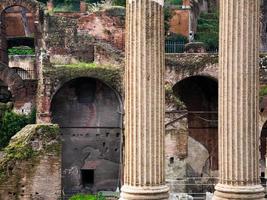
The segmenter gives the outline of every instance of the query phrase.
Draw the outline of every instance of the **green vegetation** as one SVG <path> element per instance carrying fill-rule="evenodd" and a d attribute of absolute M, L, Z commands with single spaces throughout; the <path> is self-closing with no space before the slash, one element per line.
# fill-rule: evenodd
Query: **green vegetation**
<path fill-rule="evenodd" d="M 13 136 L 24 127 L 28 124 L 34 124 L 35 122 L 35 117 L 36 111 L 34 110 L 28 115 L 24 115 L 18 114 L 12 111 L 8 110 L 6 111 L 5 111 L 0 122 L 0 148 L 3 148 L 7 146 L 9 142 L 11 137 Z M 25 153 L 27 154 L 27 150 Z"/>
<path fill-rule="evenodd" d="M 166 103 L 169 104 L 173 104 L 175 105 L 177 110 L 182 110 L 186 109 L 186 107 L 184 103 L 177 97 L 175 95 L 173 92 L 172 86 L 170 84 L 166 83 L 165 86 L 165 93 Z"/>
<path fill-rule="evenodd" d="M 68 200 L 103 200 L 107 199 L 101 194 L 103 193 L 99 193 L 96 195 L 92 195 L 78 194 L 73 196 Z"/>
<path fill-rule="evenodd" d="M 170 33 L 166 38 L 166 40 L 171 41 L 177 41 L 181 42 L 185 44 L 186 43 L 188 43 L 188 38 L 180 34 L 172 33 Z"/>
<path fill-rule="evenodd" d="M 219 42 L 219 16 L 218 12 L 213 12 L 215 13 L 202 13 L 198 21 L 197 29 L 197 33 L 195 36 L 195 40 L 198 42 L 202 42 L 205 44 L 208 51 L 214 51 L 218 50 Z"/>
<path fill-rule="evenodd" d="M 183 1 L 184 0 L 166 0 L 165 3 L 165 4 L 170 5 L 182 5 Z"/>
<path fill-rule="evenodd" d="M 170 8 L 167 6 L 166 5 L 163 9 L 165 10 L 163 10 L 164 14 L 164 22 L 165 36 L 169 31 L 170 26 L 169 23 L 171 16 Z"/>
<path fill-rule="evenodd" d="M 126 5 L 126 0 L 113 0 L 113 5 L 120 6 L 121 6 L 125 7 Z"/>
<path fill-rule="evenodd" d="M 55 65 L 58 66 L 64 66 L 70 68 L 86 68 L 84 69 L 88 68 L 92 68 L 92 69 L 97 67 L 99 66 L 95 63 L 90 63 L 81 62 L 77 63 L 62 65 Z"/>
<path fill-rule="evenodd" d="M 56 125 L 39 125 L 35 124 L 33 125 L 27 125 L 14 136 L 10 142 L 8 146 L 3 149 L 5 155 L 0 160 L 0 184 L 11 184 L 11 185 L 19 183 L 21 178 L 18 174 L 27 174 L 31 176 L 36 166 L 45 153 L 49 153 L 51 155 L 60 155 L 61 146 L 58 139 L 59 127 Z M 39 147 L 37 148 L 33 145 L 33 141 L 37 141 L 39 143 Z M 29 167 L 23 168 L 27 162 L 31 164 L 30 169 Z M 54 146 L 54 148 L 51 147 Z"/>
<path fill-rule="evenodd" d="M 261 86 L 259 93 L 260 100 L 262 100 L 263 97 L 267 95 L 267 85 L 266 85 L 262 87 Z"/>
<path fill-rule="evenodd" d="M 34 49 L 29 47 L 23 46 L 19 46 L 21 47 L 13 47 L 9 49 L 8 50 L 8 54 L 11 55 L 34 55 L 35 53 Z"/>

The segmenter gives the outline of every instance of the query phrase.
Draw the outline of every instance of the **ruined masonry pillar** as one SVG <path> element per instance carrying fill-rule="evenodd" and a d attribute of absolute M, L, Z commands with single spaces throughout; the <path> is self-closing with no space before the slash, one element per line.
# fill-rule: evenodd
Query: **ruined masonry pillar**
<path fill-rule="evenodd" d="M 164 77 L 164 29 L 163 6 L 163 0 L 129 0 L 127 4 L 126 31 L 127 31 L 126 48 L 126 60 L 125 83 L 126 96 L 125 97 L 125 147 L 124 170 L 124 184 L 121 190 L 121 200 L 135 200 L 144 199 L 149 200 L 164 199 L 168 199 L 168 188 L 165 184 L 164 153 L 164 124 L 165 102 Z"/>
<path fill-rule="evenodd" d="M 214 200 L 241 199 L 246 199 L 251 200 L 264 199 L 264 188 L 260 185 L 259 174 L 259 152 L 258 148 L 259 142 L 258 117 L 259 108 L 258 103 L 258 85 L 259 73 L 258 64 L 259 54 L 258 50 L 259 44 L 259 12 L 260 0 L 220 0 L 220 52 L 219 59 L 220 71 L 219 94 L 219 156 L 220 178 L 219 183 L 216 187 Z"/>

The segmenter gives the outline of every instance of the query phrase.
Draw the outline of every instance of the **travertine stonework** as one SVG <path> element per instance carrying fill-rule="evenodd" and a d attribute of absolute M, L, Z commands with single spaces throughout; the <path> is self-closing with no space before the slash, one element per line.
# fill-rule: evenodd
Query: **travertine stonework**
<path fill-rule="evenodd" d="M 164 47 L 163 49 L 164 39 L 163 6 L 155 1 L 149 0 L 138 0 L 134 1 L 130 1 L 127 7 L 127 29 L 125 87 L 126 92 L 125 101 L 125 146 L 124 179 L 124 184 L 122 188 L 121 200 L 155 199 L 168 199 L 168 188 L 165 184 L 164 153 L 164 121 L 165 103 L 164 74 Z"/>
<path fill-rule="evenodd" d="M 221 0 L 220 5 L 220 48 L 219 63 L 220 67 L 219 96 L 219 157 L 220 181 L 216 188 L 214 200 L 239 199 L 264 199 L 264 188 L 260 185 L 259 174 L 259 157 L 258 146 L 259 142 L 258 119 L 258 113 L 259 107 L 258 102 L 259 71 L 258 67 L 259 29 L 259 0 Z"/>

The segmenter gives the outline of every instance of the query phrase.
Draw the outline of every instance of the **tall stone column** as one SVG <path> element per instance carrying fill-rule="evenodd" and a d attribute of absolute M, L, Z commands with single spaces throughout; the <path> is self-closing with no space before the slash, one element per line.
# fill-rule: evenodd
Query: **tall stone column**
<path fill-rule="evenodd" d="M 219 59 L 220 71 L 219 94 L 219 156 L 220 178 L 219 183 L 216 187 L 215 200 L 238 199 L 242 200 L 247 199 L 251 200 L 264 199 L 264 188 L 260 185 L 259 174 L 259 140 L 258 117 L 259 107 L 258 103 L 259 71 L 258 63 L 259 55 L 259 10 L 260 0 L 220 0 L 220 52 Z"/>
<path fill-rule="evenodd" d="M 135 200 L 144 199 L 149 200 L 164 199 L 168 199 L 168 188 L 165 184 L 164 153 L 164 124 L 165 102 L 164 75 L 165 66 L 164 59 L 164 28 L 163 5 L 163 0 L 128 0 L 127 4 L 126 31 L 126 59 L 125 82 L 125 89 L 126 93 L 125 100 L 125 147 L 124 170 L 124 184 L 121 190 L 121 200 Z"/>

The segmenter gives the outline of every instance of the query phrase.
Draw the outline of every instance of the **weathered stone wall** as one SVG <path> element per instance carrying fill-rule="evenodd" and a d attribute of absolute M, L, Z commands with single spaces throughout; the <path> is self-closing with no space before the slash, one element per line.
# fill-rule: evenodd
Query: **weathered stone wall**
<path fill-rule="evenodd" d="M 121 7 L 111 7 L 111 8 L 101 11 L 80 17 L 78 20 L 78 30 L 79 32 L 86 33 L 90 35 L 99 40 L 102 40 L 110 43 L 116 47 L 120 49 L 124 49 L 125 37 L 125 8 Z"/>
<path fill-rule="evenodd" d="M 117 93 L 111 88 L 101 81 L 96 79 L 83 77 L 69 81 L 63 85 L 53 98 L 51 110 L 52 114 L 52 122 L 60 125 L 60 130 L 62 137 L 62 170 L 63 174 L 62 185 L 64 189 L 64 195 L 68 196 L 74 193 L 87 192 L 87 193 L 108 190 L 115 191 L 119 182 L 121 138 L 121 131 L 122 117 L 121 113 L 122 105 Z M 84 172 L 90 172 L 93 177 L 85 177 Z"/>
<path fill-rule="evenodd" d="M 60 198 L 61 194 L 61 146 L 59 140 L 59 134 L 58 127 L 54 125 L 28 125 L 15 135 L 12 139 L 8 147 L 4 148 L 4 154 L 0 161 L 0 198 L 4 200 L 13 200 L 18 199 L 22 200 L 35 199 L 41 199 L 54 200 Z"/>
<path fill-rule="evenodd" d="M 5 17 L 6 29 L 6 35 L 10 37 L 18 37 L 25 36 L 25 28 L 22 19 L 21 11 L 21 7 L 17 6 L 16 6 L 8 9 L 7 9 Z M 32 37 L 35 31 L 34 28 L 34 18 L 33 14 L 29 11 L 28 10 L 26 14 L 26 18 L 28 21 L 28 26 L 27 28 L 29 32 L 27 33 L 30 34 Z"/>
<path fill-rule="evenodd" d="M 87 15 L 83 15 L 78 17 L 71 17 L 63 15 L 51 15 L 46 17 L 45 40 L 47 52 L 51 63 L 58 64 L 65 64 L 81 62 L 93 62 L 93 61 L 109 63 L 115 62 L 117 64 L 123 62 L 122 52 L 118 49 L 124 49 L 124 10 L 120 8 L 116 9 L 115 8 L 109 10 L 101 11 Z"/>
<path fill-rule="evenodd" d="M 166 69 L 165 73 L 166 81 L 173 85 L 182 80 L 188 77 L 197 75 L 204 76 L 212 77 L 216 79 L 218 78 L 218 55 L 216 54 L 193 54 L 189 53 L 191 54 L 166 54 Z"/>

